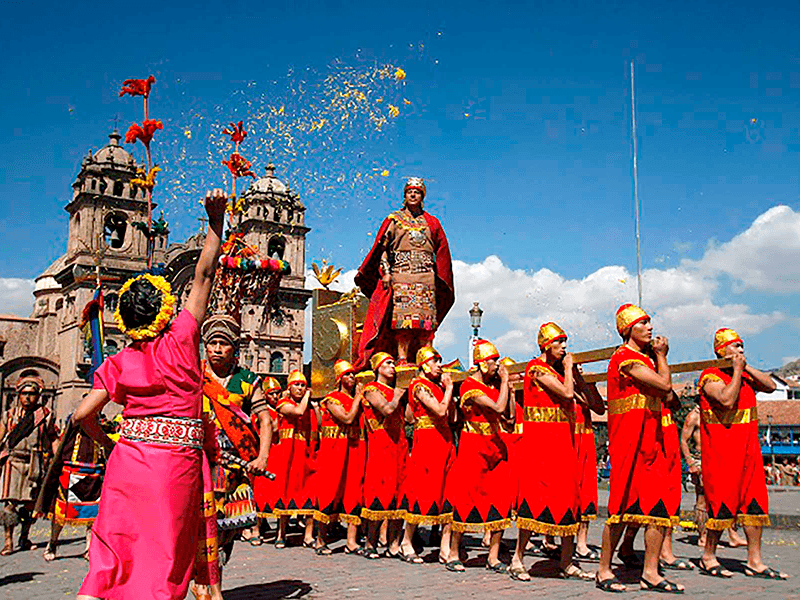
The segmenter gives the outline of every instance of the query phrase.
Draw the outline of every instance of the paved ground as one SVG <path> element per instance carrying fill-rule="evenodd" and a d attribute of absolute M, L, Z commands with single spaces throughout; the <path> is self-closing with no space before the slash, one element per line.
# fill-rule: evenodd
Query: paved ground
<path fill-rule="evenodd" d="M 387 598 L 423 598 L 448 599 L 517 597 L 523 594 L 527 597 L 606 599 L 614 597 L 595 590 L 594 584 L 560 580 L 555 577 L 555 563 L 539 558 L 528 557 L 526 562 L 535 578 L 529 583 L 515 582 L 506 576 L 489 573 L 484 568 L 485 552 L 478 548 L 479 539 L 471 538 L 467 574 L 451 574 L 434 562 L 420 566 L 387 559 L 372 561 L 340 553 L 342 542 L 334 544 L 335 554 L 329 557 L 318 557 L 310 550 L 293 546 L 281 551 L 267 545 L 255 548 L 239 542 L 225 574 L 224 590 L 226 600 L 259 600 L 291 598 Z M 768 582 L 747 578 L 741 573 L 746 550 L 723 548 L 720 553 L 724 564 L 737 574 L 731 580 L 722 580 L 701 576 L 695 572 L 673 576 L 674 580 L 684 583 L 692 597 L 755 598 L 762 600 L 800 598 L 800 528 L 789 529 L 772 529 L 765 531 L 764 557 L 768 564 L 791 574 L 793 578 L 787 582 Z M 44 563 L 40 550 L 16 553 L 8 557 L 0 557 L 0 597 L 9 600 L 39 598 L 69 598 L 74 596 L 87 570 L 87 563 L 79 556 L 83 549 L 82 530 L 67 528 L 64 532 L 64 543 L 59 549 L 60 558 L 52 563 Z M 675 554 L 694 559 L 700 554 L 693 544 L 697 535 L 680 532 L 676 534 Z M 35 525 L 33 540 L 38 543 L 47 540 L 47 523 Z M 622 580 L 636 588 L 636 573 L 619 568 L 618 574 Z M 591 529 L 591 542 L 598 544 L 601 526 L 596 522 Z M 289 544 L 299 544 L 299 536 L 290 536 Z M 595 570 L 596 564 L 584 563 L 584 569 Z M 516 532 L 512 528 L 505 537 L 513 538 Z"/>

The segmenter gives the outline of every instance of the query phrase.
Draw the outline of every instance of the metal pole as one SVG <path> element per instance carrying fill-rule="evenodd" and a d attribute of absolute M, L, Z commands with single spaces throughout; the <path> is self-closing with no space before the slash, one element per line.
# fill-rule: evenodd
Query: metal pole
<path fill-rule="evenodd" d="M 631 101 L 633 160 L 633 183 L 635 222 L 636 252 L 637 260 L 638 301 L 640 306 L 642 305 L 642 271 L 640 247 L 640 207 L 638 195 L 637 140 L 635 93 L 634 61 L 631 61 L 630 67 L 631 77 Z"/>

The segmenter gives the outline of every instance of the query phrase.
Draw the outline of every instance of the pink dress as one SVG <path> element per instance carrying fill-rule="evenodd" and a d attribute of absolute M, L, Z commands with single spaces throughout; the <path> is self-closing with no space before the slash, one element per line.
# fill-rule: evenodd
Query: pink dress
<path fill-rule="evenodd" d="M 121 437 L 108 460 L 97 520 L 94 524 L 89 555 L 89 571 L 78 593 L 111 600 L 184 599 L 192 576 L 201 522 L 203 459 L 202 450 L 178 445 L 135 442 Z M 199 419 L 201 415 L 202 385 L 199 356 L 199 326 L 193 315 L 184 309 L 164 333 L 154 340 L 136 343 L 106 360 L 96 372 L 94 387 L 107 390 L 112 400 L 124 406 L 123 417 L 162 417 Z"/>

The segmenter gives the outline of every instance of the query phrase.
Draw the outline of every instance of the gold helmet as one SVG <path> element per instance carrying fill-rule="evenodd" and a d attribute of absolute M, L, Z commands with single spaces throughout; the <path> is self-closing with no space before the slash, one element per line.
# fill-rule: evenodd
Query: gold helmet
<path fill-rule="evenodd" d="M 616 325 L 619 335 L 622 336 L 634 325 L 639 322 L 650 318 L 648 314 L 641 308 L 633 304 L 625 304 L 620 306 L 616 314 Z"/>
<path fill-rule="evenodd" d="M 714 351 L 718 354 L 727 346 L 734 343 L 739 342 L 743 343 L 743 341 L 739 335 L 735 330 L 728 328 L 721 328 L 715 333 L 714 340 Z"/>
<path fill-rule="evenodd" d="M 346 374 L 355 372 L 354 368 L 347 360 L 340 359 L 335 362 L 334 367 L 335 379 L 337 384 L 339 383 L 342 377 Z"/>
<path fill-rule="evenodd" d="M 417 366 L 421 368 L 424 372 L 429 373 L 430 369 L 429 363 L 432 359 L 437 358 L 441 359 L 441 355 L 433 347 L 428 345 L 419 349 L 416 356 L 416 360 Z"/>
<path fill-rule="evenodd" d="M 485 361 L 492 359 L 496 359 L 500 357 L 499 351 L 497 349 L 492 343 L 487 340 L 480 339 L 475 341 L 473 349 L 473 360 L 474 364 L 478 365 L 481 371 L 485 373 L 486 372 Z"/>
<path fill-rule="evenodd" d="M 541 351 L 544 352 L 551 344 L 557 340 L 562 339 L 567 340 L 567 335 L 561 327 L 551 321 L 541 326 L 538 335 L 538 344 Z"/>
<path fill-rule="evenodd" d="M 370 364 L 373 371 L 377 371 L 377 370 L 382 364 L 388 360 L 393 360 L 393 357 L 389 354 L 385 352 L 379 352 L 370 357 Z"/>
<path fill-rule="evenodd" d="M 293 370 L 288 377 L 288 385 L 292 385 L 294 383 L 301 382 L 307 386 L 307 380 L 304 374 L 299 370 Z"/>

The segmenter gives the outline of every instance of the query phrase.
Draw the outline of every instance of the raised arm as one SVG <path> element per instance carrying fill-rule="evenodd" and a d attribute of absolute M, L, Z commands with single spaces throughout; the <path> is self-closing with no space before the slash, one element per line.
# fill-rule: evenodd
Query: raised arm
<path fill-rule="evenodd" d="M 452 396 L 452 381 L 449 386 L 445 388 L 445 395 L 442 402 L 439 402 L 427 388 L 423 385 L 417 385 L 414 390 L 414 397 L 426 407 L 426 409 L 438 417 L 443 417 L 447 414 Z M 449 374 L 448 379 L 449 382 Z"/>
<path fill-rule="evenodd" d="M 776 390 L 777 385 L 770 375 L 759 370 L 747 363 L 744 370 L 750 375 L 753 388 L 758 392 L 770 393 Z"/>
<path fill-rule="evenodd" d="M 300 416 L 304 414 L 308 408 L 311 391 L 309 388 L 306 392 L 303 398 L 299 404 L 295 405 L 288 403 L 279 404 L 277 409 L 280 414 L 287 416 Z"/>
<path fill-rule="evenodd" d="M 703 385 L 703 390 L 710 399 L 727 408 L 733 407 L 737 402 L 741 388 L 742 377 L 746 363 L 745 358 L 743 354 L 735 354 L 731 357 L 733 362 L 733 374 L 730 382 L 726 386 L 722 381 L 716 380 L 707 380 Z"/>
<path fill-rule="evenodd" d="M 509 398 L 509 376 L 505 365 L 500 364 L 498 368 L 498 371 L 501 381 L 497 403 L 484 394 L 476 395 L 472 400 L 475 404 L 489 408 L 494 411 L 502 414 L 506 409 Z"/>
<path fill-rule="evenodd" d="M 394 390 L 393 400 L 387 402 L 384 397 L 380 392 L 371 389 L 366 391 L 364 395 L 365 398 L 370 405 L 384 416 L 390 416 L 398 407 L 402 396 L 405 391 L 404 389 L 397 387 Z"/>
<path fill-rule="evenodd" d="M 655 356 L 656 370 L 652 370 L 645 365 L 640 363 L 630 363 L 622 367 L 621 371 L 636 381 L 664 395 L 672 392 L 671 375 L 667 360 L 667 355 L 669 348 L 667 339 L 658 335 L 652 342 L 652 348 Z"/>
<path fill-rule="evenodd" d="M 536 382 L 549 393 L 556 396 L 563 401 L 570 402 L 574 399 L 574 395 L 575 388 L 574 384 L 573 361 L 571 353 L 566 353 L 563 360 L 564 370 L 564 383 L 560 382 L 556 376 L 552 374 L 540 374 L 536 376 Z"/>
<path fill-rule="evenodd" d="M 338 422 L 345 425 L 349 425 L 353 423 L 360 409 L 361 395 L 358 391 L 349 411 L 345 410 L 344 406 L 336 402 L 327 401 L 326 405 L 327 409 Z"/>
<path fill-rule="evenodd" d="M 195 268 L 194 278 L 185 307 L 195 318 L 200 324 L 204 320 L 220 250 L 227 198 L 221 189 L 215 189 L 205 196 L 205 208 L 209 218 L 209 225 L 204 245 Z"/>

